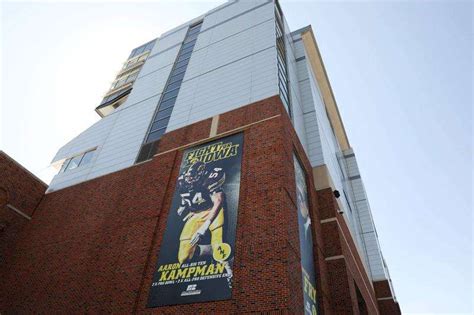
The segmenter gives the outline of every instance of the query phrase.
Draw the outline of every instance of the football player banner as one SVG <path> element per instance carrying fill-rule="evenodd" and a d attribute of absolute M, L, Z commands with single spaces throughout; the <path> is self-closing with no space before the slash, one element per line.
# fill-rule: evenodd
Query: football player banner
<path fill-rule="evenodd" d="M 240 133 L 197 146 L 184 151 L 166 227 L 148 300 L 148 307 L 230 299 L 231 295 L 235 244 L 235 235 L 238 207 L 243 135 Z"/>
<path fill-rule="evenodd" d="M 304 295 L 304 314 L 317 315 L 316 290 L 313 251 L 312 229 L 311 220 L 309 213 L 309 206 L 307 190 L 306 177 L 304 172 L 296 156 L 294 156 L 294 163 L 297 199 L 298 222 L 299 226 L 300 251 L 301 257 L 302 279 L 302 283 Z"/>

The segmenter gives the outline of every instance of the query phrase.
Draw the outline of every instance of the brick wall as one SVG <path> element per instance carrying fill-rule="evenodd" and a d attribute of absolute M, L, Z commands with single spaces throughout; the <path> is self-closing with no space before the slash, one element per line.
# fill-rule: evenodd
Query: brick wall
<path fill-rule="evenodd" d="M 0 150 L 0 265 L 1 267 L 6 256 L 14 250 L 15 244 L 18 237 L 21 232 L 29 222 L 28 217 L 32 216 L 45 191 L 47 186 L 10 157 L 4 152 Z M 12 207 L 18 210 L 13 210 Z"/>
<path fill-rule="evenodd" d="M 161 313 L 232 313 L 269 312 L 301 313 L 303 308 L 297 214 L 293 162 L 293 151 L 298 155 L 308 176 L 313 232 L 318 301 L 321 314 L 358 314 L 356 290 L 348 279 L 356 281 L 371 314 L 377 314 L 377 306 L 372 307 L 368 299 L 375 297 L 373 290 L 359 286 L 365 275 L 358 274 L 356 259 L 335 269 L 332 262 L 326 260 L 328 252 L 339 251 L 346 256 L 348 249 L 340 241 L 341 231 L 333 232 L 336 242 L 320 223 L 334 208 L 325 194 L 315 190 L 310 165 L 288 117 L 277 96 L 219 115 L 218 136 L 240 131 L 244 133 L 244 140 L 238 220 L 237 224 L 233 295 L 231 300 L 147 309 L 146 302 L 178 174 L 184 146 L 210 137 L 211 118 L 168 133 L 161 140 L 155 157 L 151 160 L 105 176 L 45 195 L 30 222 L 18 239 L 15 250 L 7 257 L 0 286 L 0 311 L 7 313 L 79 313 L 128 313 L 132 312 Z"/>
<path fill-rule="evenodd" d="M 400 306 L 396 300 L 392 291 L 388 280 L 384 280 L 382 281 L 378 281 L 374 282 L 374 286 L 376 297 L 377 295 L 379 309 L 382 314 L 401 314 Z"/>

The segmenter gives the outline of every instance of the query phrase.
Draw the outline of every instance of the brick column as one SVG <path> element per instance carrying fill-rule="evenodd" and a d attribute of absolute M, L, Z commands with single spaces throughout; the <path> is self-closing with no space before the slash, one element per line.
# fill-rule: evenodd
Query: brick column
<path fill-rule="evenodd" d="M 397 315 L 401 314 L 400 307 L 390 287 L 388 280 L 384 280 L 380 281 L 373 282 L 378 304 L 381 314 L 393 315 Z"/>
<path fill-rule="evenodd" d="M 328 269 L 329 289 L 331 299 L 335 314 L 364 314 L 366 309 L 369 314 L 381 314 L 378 309 L 374 290 L 365 270 L 363 264 L 351 235 L 343 217 L 339 212 L 339 207 L 331 188 L 323 189 L 317 191 L 317 195 L 321 221 L 321 229 L 323 240 L 323 255 Z"/>

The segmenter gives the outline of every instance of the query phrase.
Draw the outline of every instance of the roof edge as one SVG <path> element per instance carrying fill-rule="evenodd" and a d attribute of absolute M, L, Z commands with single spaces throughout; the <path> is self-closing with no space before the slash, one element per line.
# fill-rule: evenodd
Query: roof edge
<path fill-rule="evenodd" d="M 37 176 L 30 171 L 25 167 L 14 159 L 12 157 L 2 150 L 0 150 L 0 156 L 3 156 L 8 160 L 12 162 L 27 173 L 33 177 L 33 179 L 34 179 L 44 186 L 45 186 L 45 189 L 49 187 L 46 183 Z"/>
<path fill-rule="evenodd" d="M 327 72 L 322 59 L 320 51 L 311 26 L 311 25 L 305 27 L 301 34 L 309 62 L 322 94 L 324 103 L 330 120 L 331 125 L 341 148 L 343 151 L 351 148 L 343 122 L 337 104 L 329 79 Z"/>

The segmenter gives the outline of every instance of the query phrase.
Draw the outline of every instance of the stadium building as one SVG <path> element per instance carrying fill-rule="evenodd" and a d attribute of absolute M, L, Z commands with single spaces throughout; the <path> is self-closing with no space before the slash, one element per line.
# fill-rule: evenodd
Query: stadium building
<path fill-rule="evenodd" d="M 132 50 L 108 91 L 95 109 L 101 119 L 62 147 L 51 162 L 59 171 L 48 187 L 3 152 L 0 156 L 0 313 L 239 313 L 374 314 L 401 314 L 380 245 L 354 151 L 350 144 L 311 26 L 291 31 L 277 0 L 253 0 L 249 1 L 230 1 Z"/>

